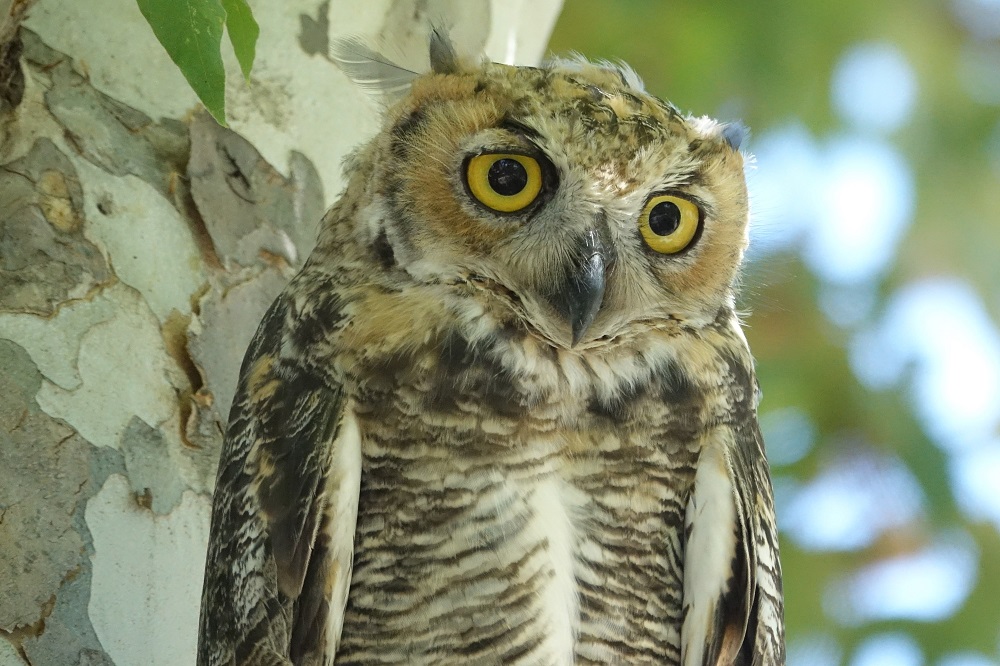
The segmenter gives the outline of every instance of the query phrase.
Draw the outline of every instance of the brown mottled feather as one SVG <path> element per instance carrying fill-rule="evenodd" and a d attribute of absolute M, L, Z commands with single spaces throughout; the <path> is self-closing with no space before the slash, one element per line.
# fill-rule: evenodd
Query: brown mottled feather
<path fill-rule="evenodd" d="M 643 91 L 635 74 L 624 67 L 559 60 L 540 68 L 515 68 L 460 57 L 438 34 L 432 43 L 433 72 L 410 79 L 408 70 L 356 53 L 346 68 L 371 87 L 381 76 L 397 101 L 387 109 L 382 131 L 350 159 L 347 191 L 322 222 L 318 244 L 306 266 L 271 308 L 247 353 L 220 465 L 202 611 L 199 664 L 631 664 L 779 666 L 784 663 L 781 585 L 770 482 L 756 418 L 757 389 L 752 360 L 733 308 L 735 284 L 747 237 L 747 194 L 737 134 L 712 120 L 687 116 Z M 537 200 L 520 212 L 498 214 L 474 199 L 462 175 L 467 159 L 491 151 L 539 160 L 544 179 Z M 698 233 L 688 248 L 671 256 L 654 252 L 638 231 L 645 202 L 665 192 L 689 199 L 699 210 Z M 567 289 L 595 247 L 606 262 L 596 315 L 578 341 L 557 296 Z"/>
<path fill-rule="evenodd" d="M 308 354 L 296 354 L 308 322 L 286 297 L 280 297 L 270 308 L 248 350 L 232 412 L 217 483 L 203 609 L 218 608 L 230 603 L 231 596 L 257 595 L 246 600 L 245 617 L 202 612 L 199 664 L 243 663 L 256 665 L 288 663 L 282 655 L 322 654 L 328 603 L 322 594 L 329 565 L 322 539 L 316 542 L 321 522 L 327 520 L 323 491 L 343 406 L 340 389 L 320 370 L 309 366 Z M 225 637 L 233 635 L 255 636 L 257 642 L 231 643 Z"/>

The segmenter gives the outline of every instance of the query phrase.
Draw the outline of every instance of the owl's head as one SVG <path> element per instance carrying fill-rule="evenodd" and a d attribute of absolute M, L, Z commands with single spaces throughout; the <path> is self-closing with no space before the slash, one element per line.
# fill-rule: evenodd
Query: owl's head
<path fill-rule="evenodd" d="M 340 47 L 340 64 L 354 80 L 389 92 L 397 98 L 388 108 L 382 133 L 355 157 L 359 175 L 348 186 L 365 205 L 354 232 L 386 269 L 413 285 L 444 285 L 451 306 L 504 325 L 518 325 L 557 348 L 588 348 L 671 321 L 696 328 L 712 321 L 733 302 L 733 286 L 747 240 L 748 204 L 740 145 L 743 129 L 681 114 L 674 107 L 645 92 L 638 77 L 625 66 L 559 59 L 534 69 L 458 58 L 446 39 L 436 32 L 431 41 L 431 71 L 420 76 L 398 67 L 353 41 Z"/>

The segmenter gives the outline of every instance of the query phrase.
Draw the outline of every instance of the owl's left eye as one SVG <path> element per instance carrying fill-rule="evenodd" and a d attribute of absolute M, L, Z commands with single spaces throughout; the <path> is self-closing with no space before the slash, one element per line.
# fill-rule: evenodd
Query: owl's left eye
<path fill-rule="evenodd" d="M 526 208 L 536 200 L 542 188 L 542 172 L 540 164 L 536 159 L 524 155 L 503 153 L 477 155 L 470 158 L 467 163 L 465 177 L 468 188 L 473 197 L 482 204 L 495 211 L 506 213 L 518 212 Z"/>
<path fill-rule="evenodd" d="M 640 231 L 646 244 L 653 250 L 662 254 L 674 254 L 687 248 L 695 238 L 700 222 L 700 210 L 695 203 L 687 199 L 671 195 L 659 195 L 651 198 L 647 203 L 640 217 Z"/>

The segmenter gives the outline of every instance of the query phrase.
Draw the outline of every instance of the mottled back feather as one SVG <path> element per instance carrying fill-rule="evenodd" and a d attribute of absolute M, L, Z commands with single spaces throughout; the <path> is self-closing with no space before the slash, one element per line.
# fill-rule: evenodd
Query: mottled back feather
<path fill-rule="evenodd" d="M 329 547 L 321 529 L 330 519 L 325 488 L 343 410 L 342 391 L 317 369 L 309 367 L 308 354 L 298 353 L 309 316 L 297 310 L 289 297 L 279 297 L 266 314 L 248 350 L 231 413 L 215 495 L 199 645 L 199 664 L 264 664 L 307 663 L 304 656 L 324 654 L 329 604 L 324 592 L 330 568 Z M 213 613 L 208 609 L 232 607 L 234 597 L 239 603 L 239 614 Z"/>

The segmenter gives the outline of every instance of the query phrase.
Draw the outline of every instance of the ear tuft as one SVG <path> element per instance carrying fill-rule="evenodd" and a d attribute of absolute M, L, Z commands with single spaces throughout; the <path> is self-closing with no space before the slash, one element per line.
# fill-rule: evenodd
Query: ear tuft
<path fill-rule="evenodd" d="M 441 28 L 435 27 L 431 30 L 429 52 L 431 68 L 434 73 L 441 74 L 453 74 L 459 71 L 458 59 L 454 47 L 447 32 Z"/>
<path fill-rule="evenodd" d="M 741 146 L 748 136 L 749 132 L 748 128 L 739 121 L 735 121 L 723 125 L 721 129 L 721 136 L 733 150 L 739 150 Z"/>

